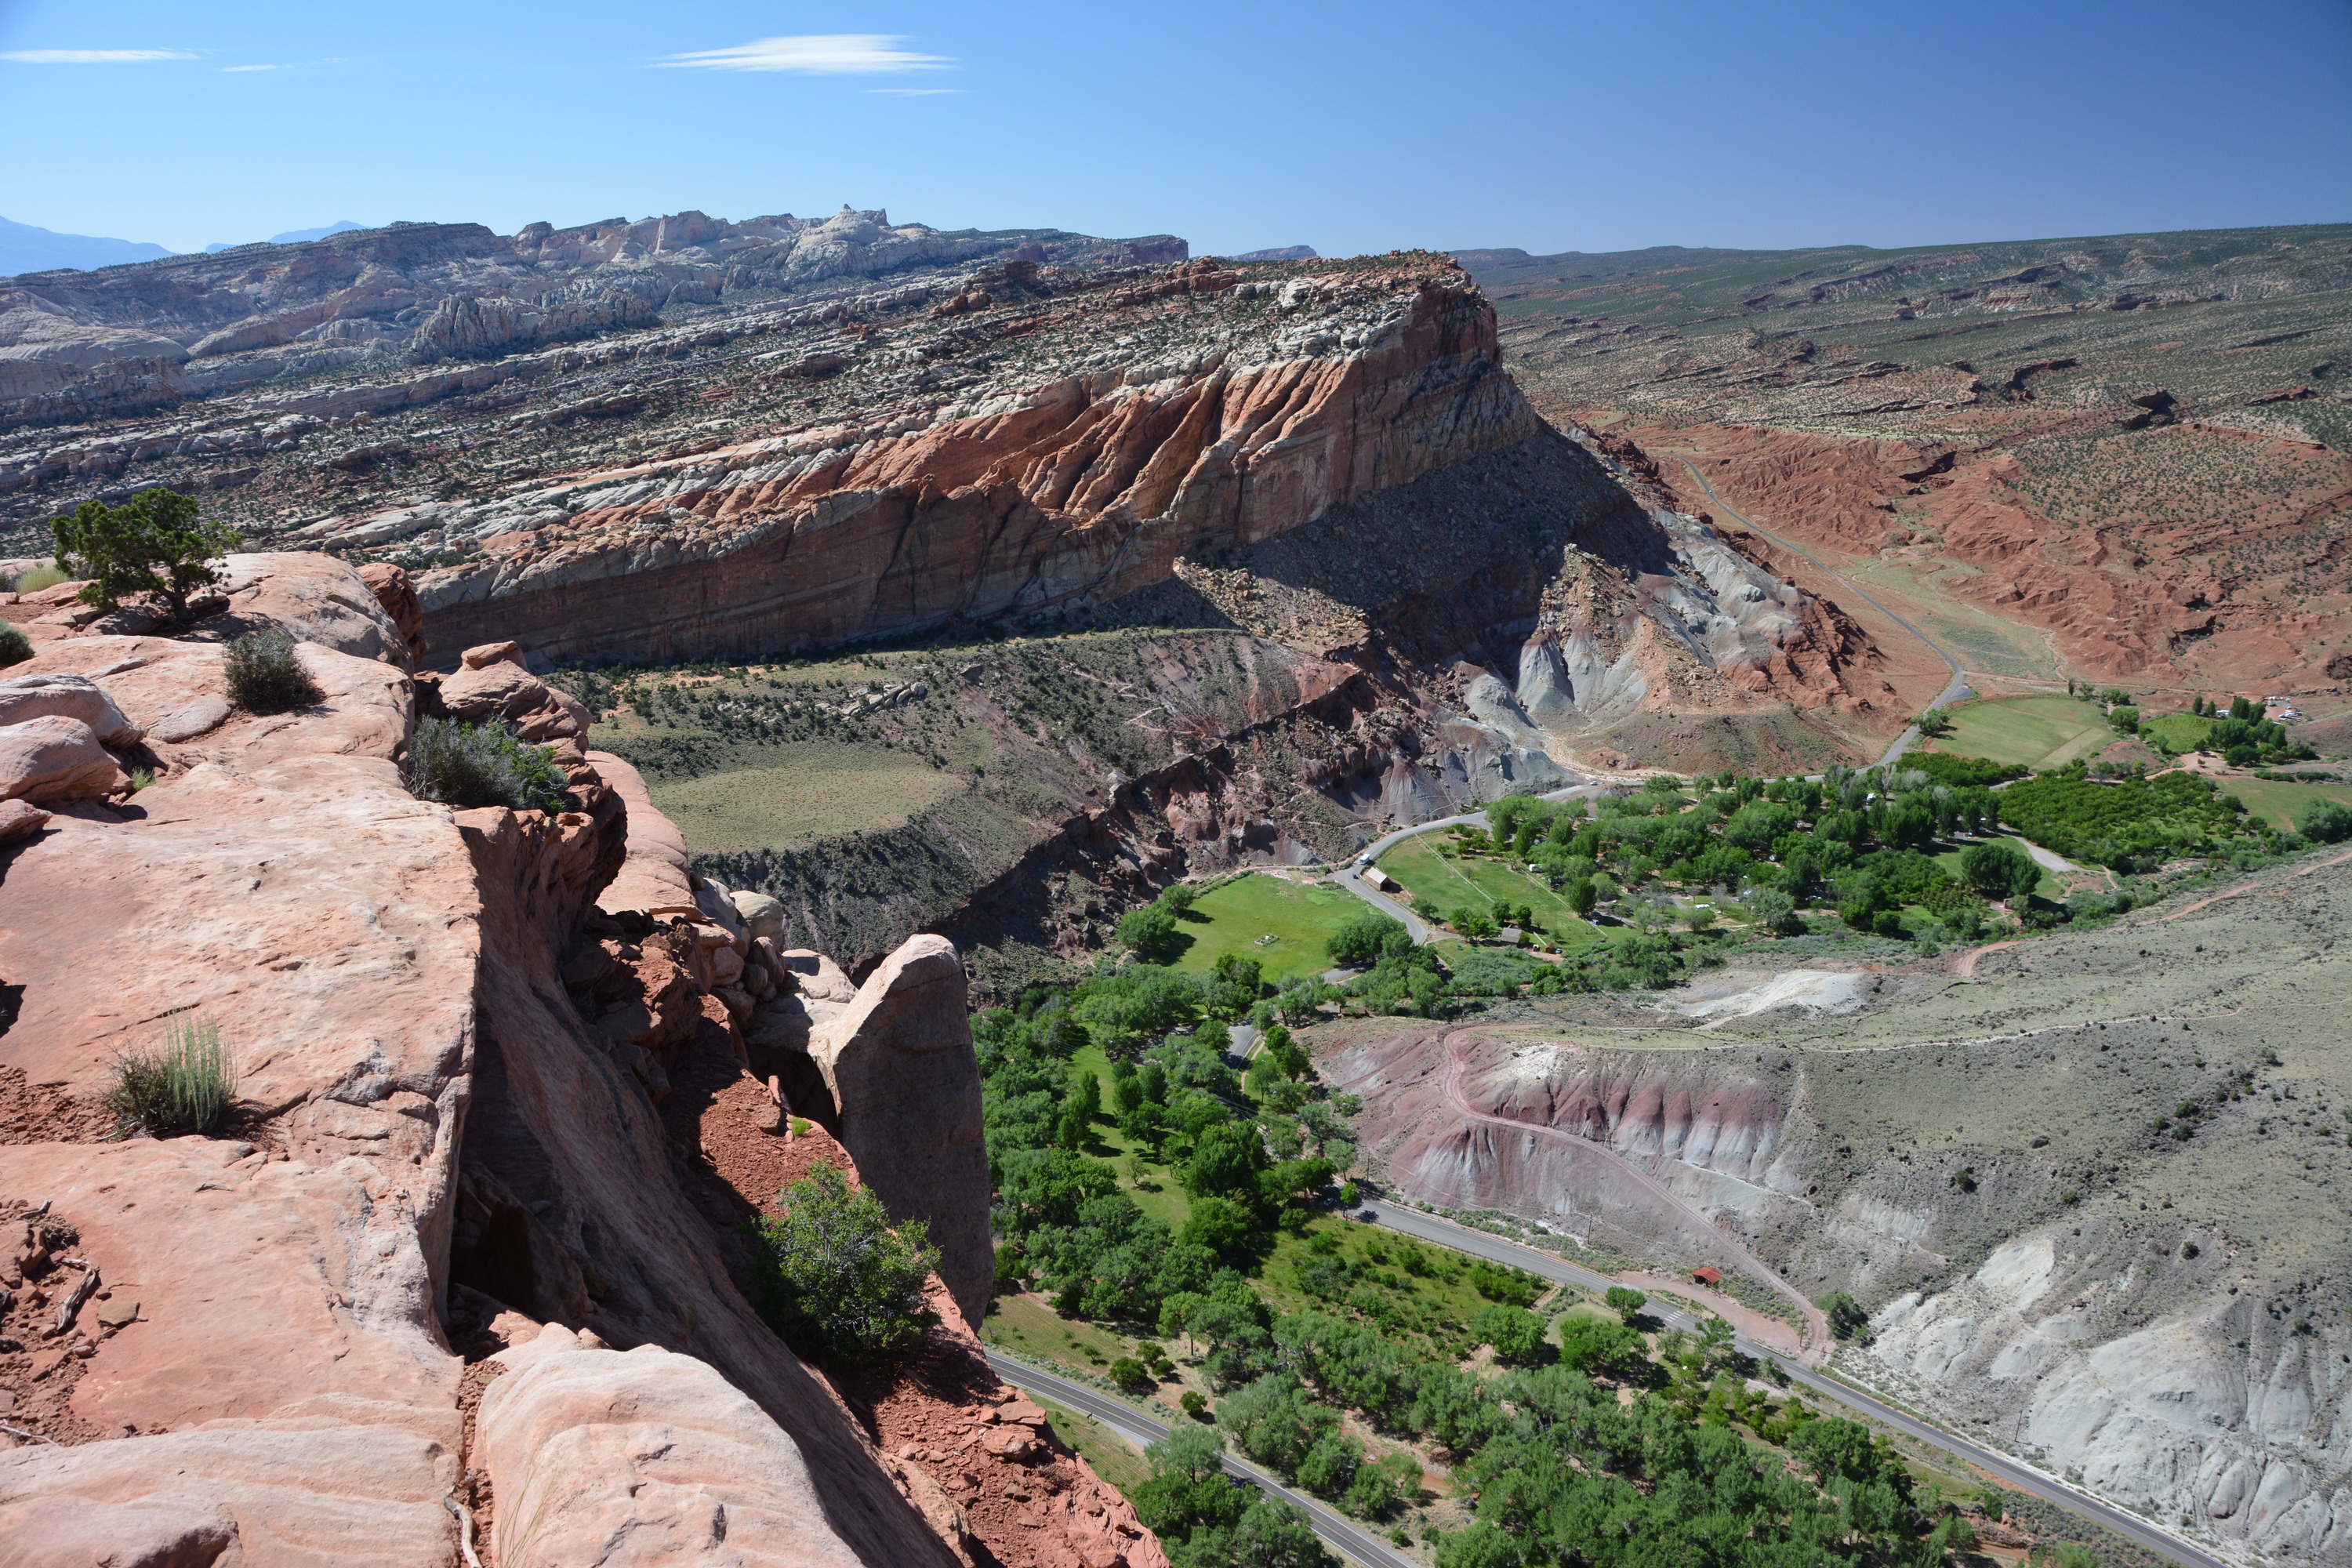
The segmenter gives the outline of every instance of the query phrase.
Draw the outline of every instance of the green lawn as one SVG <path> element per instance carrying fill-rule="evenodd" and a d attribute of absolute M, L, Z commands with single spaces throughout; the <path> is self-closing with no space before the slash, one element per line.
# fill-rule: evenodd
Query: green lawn
<path fill-rule="evenodd" d="M 1179 931 L 1187 942 L 1173 967 L 1204 973 L 1225 952 L 1256 960 L 1268 982 L 1300 973 L 1319 973 L 1332 965 L 1325 948 L 1328 937 L 1368 907 L 1345 889 L 1326 882 L 1302 883 L 1265 874 L 1249 874 L 1203 892 L 1181 920 Z"/>
<path fill-rule="evenodd" d="M 2200 749 L 2208 738 L 2214 721 L 2183 711 L 2167 714 L 2143 723 L 2139 732 L 2156 750 L 2176 755 Z"/>
<path fill-rule="evenodd" d="M 1043 1299 L 1034 1295 L 998 1297 L 983 1323 L 982 1341 L 1048 1367 L 1056 1363 L 1100 1373 L 1115 1359 L 1132 1354 L 1134 1342 L 1099 1325 L 1078 1319 L 1064 1319 Z"/>
<path fill-rule="evenodd" d="M 1949 710 L 1952 731 L 1932 742 L 1930 749 L 2005 763 L 2021 763 L 2040 772 L 2097 751 L 2118 737 L 2097 707 L 2076 700 L 2059 696 L 2032 696 L 1968 701 Z"/>
<path fill-rule="evenodd" d="M 1447 910 L 1467 908 L 1487 912 L 1500 902 L 1531 907 L 1538 927 L 1566 945 L 1599 937 L 1599 930 L 1578 917 L 1542 878 L 1529 876 L 1503 858 L 1489 856 L 1449 857 L 1439 853 L 1437 843 L 1448 836 L 1441 832 L 1417 836 L 1397 844 L 1380 859 L 1379 867 L 1403 885 L 1410 898 L 1430 898 Z"/>
<path fill-rule="evenodd" d="M 2252 814 L 2276 826 L 2288 827 L 2314 800 L 2327 799 L 2352 806 L 2352 785 L 2296 784 L 2246 778 L 2224 780 L 2222 789 L 2242 800 Z"/>

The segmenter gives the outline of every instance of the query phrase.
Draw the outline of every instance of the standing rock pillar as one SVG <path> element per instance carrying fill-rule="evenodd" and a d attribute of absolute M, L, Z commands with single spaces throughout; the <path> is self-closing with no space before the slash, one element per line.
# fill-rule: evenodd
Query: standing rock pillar
<path fill-rule="evenodd" d="M 982 1087 L 968 1016 L 966 976 L 954 946 L 940 936 L 922 934 L 910 938 L 867 979 L 845 1011 L 815 1030 L 808 1046 L 838 1109 L 841 1142 L 895 1219 L 924 1219 L 942 1256 L 939 1273 L 968 1322 L 983 1317 L 995 1269 L 989 1229 L 990 1184 L 983 1138 Z"/>

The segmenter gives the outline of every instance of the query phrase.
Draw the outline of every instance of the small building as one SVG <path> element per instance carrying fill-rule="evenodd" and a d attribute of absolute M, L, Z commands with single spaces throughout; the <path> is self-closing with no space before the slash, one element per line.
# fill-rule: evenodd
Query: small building
<path fill-rule="evenodd" d="M 1501 928 L 1497 934 L 1497 939 L 1506 945 L 1517 946 L 1522 943 L 1525 934 L 1518 926 L 1506 926 Z"/>
<path fill-rule="evenodd" d="M 1702 1266 L 1690 1271 L 1692 1283 L 1710 1287 L 1719 1286 L 1722 1280 L 1721 1271 L 1712 1266 Z"/>
<path fill-rule="evenodd" d="M 1383 893 L 1394 893 L 1402 891 L 1402 885 L 1382 869 L 1374 867 L 1366 873 L 1365 879 L 1375 889 Z"/>

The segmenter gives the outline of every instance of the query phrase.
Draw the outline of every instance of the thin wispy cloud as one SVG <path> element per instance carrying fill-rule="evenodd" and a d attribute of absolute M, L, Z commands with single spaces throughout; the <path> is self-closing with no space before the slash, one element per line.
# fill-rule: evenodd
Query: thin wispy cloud
<path fill-rule="evenodd" d="M 347 58 L 338 57 L 305 62 L 268 63 L 244 64 L 217 68 L 224 73 L 242 73 L 299 69 L 349 62 Z"/>
<path fill-rule="evenodd" d="M 16 63 L 38 65 L 115 64 L 200 58 L 200 51 L 179 49 L 33 49 L 0 52 L 0 59 Z"/>
<path fill-rule="evenodd" d="M 669 55 L 650 63 L 658 68 L 687 68 L 746 72 L 788 72 L 803 74 L 883 74 L 953 68 L 954 58 L 914 52 L 899 47 L 909 41 L 904 36 L 848 34 L 793 36 L 764 38 L 725 48 Z"/>

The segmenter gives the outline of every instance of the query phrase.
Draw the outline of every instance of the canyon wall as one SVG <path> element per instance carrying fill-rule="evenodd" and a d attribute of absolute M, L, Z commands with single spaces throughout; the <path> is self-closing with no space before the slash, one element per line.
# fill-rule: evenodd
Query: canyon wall
<path fill-rule="evenodd" d="M 26 1559 L 456 1564 L 466 1531 L 494 1531 L 507 1562 L 570 1561 L 569 1534 L 544 1532 L 532 1478 L 565 1473 L 562 1510 L 692 1555 L 730 1541 L 759 1562 L 967 1564 L 994 1527 L 989 1491 L 1043 1484 L 1101 1561 L 1162 1563 L 1147 1531 L 1043 1426 L 937 1480 L 904 1455 L 884 1457 L 825 1379 L 783 1347 L 739 1290 L 735 1226 L 776 1198 L 718 1174 L 699 1128 L 719 1100 L 751 1144 L 782 1144 L 774 1117 L 742 1118 L 743 1092 L 767 1107 L 730 1007 L 751 939 L 684 874 L 674 831 L 648 810 L 633 836 L 626 804 L 579 746 L 585 718 L 497 645 L 471 650 L 456 676 L 415 681 L 404 668 L 416 607 L 396 571 L 361 575 L 316 555 L 245 557 L 225 617 L 292 632 L 316 700 L 266 718 L 227 701 L 219 641 L 118 634 L 68 615 L 32 622 L 37 655 L 0 677 L 0 1537 Z M 564 811 L 457 810 L 411 796 L 397 763 L 419 710 L 506 720 L 554 748 L 568 784 Z M 225 1134 L 116 1140 L 106 1103 L 122 1055 L 149 1048 L 175 1016 L 212 1027 L 235 1058 L 237 1097 Z M 895 1211 L 929 1220 L 949 1247 L 960 1295 L 986 1244 L 986 1187 L 929 1170 L 903 1182 L 877 1159 Z M 934 1400 L 933 1425 L 995 1421 L 1005 1400 L 944 1286 L 937 1347 L 969 1385 Z M 823 1114 L 852 1136 L 962 1101 L 908 1083 L 911 1104 L 876 1091 Z M 655 928 L 642 910 L 594 902 L 612 887 L 688 896 L 683 945 L 600 941 Z M 486 1402 L 528 1348 L 565 1353 L 561 1394 Z M 859 1036 L 868 1055 L 895 1047 L 887 979 Z M 135 967 L 88 961 L 131 931 L 142 933 Z M 957 1044 L 932 1028 L 919 1043 L 938 1058 Z"/>
<path fill-rule="evenodd" d="M 562 538 L 427 576 L 422 590 L 431 637 L 463 644 L 493 622 L 523 637 L 541 658 L 727 658 L 926 630 L 950 622 L 1100 605 L 1171 577 L 1176 558 L 1255 545 L 1354 500 L 1532 435 L 1534 418 L 1495 363 L 1492 312 L 1461 274 L 1401 268 L 1386 276 L 1349 279 L 1349 294 L 1378 298 L 1373 320 L 1336 337 L 1294 333 L 1273 353 L 1224 348 L 1196 329 L 1181 359 L 1149 359 L 913 412 L 877 426 L 825 428 L 709 452 L 656 468 L 584 478 L 568 487 Z M 1239 279 L 1231 273 L 1192 276 L 1198 299 L 1233 291 Z"/>

